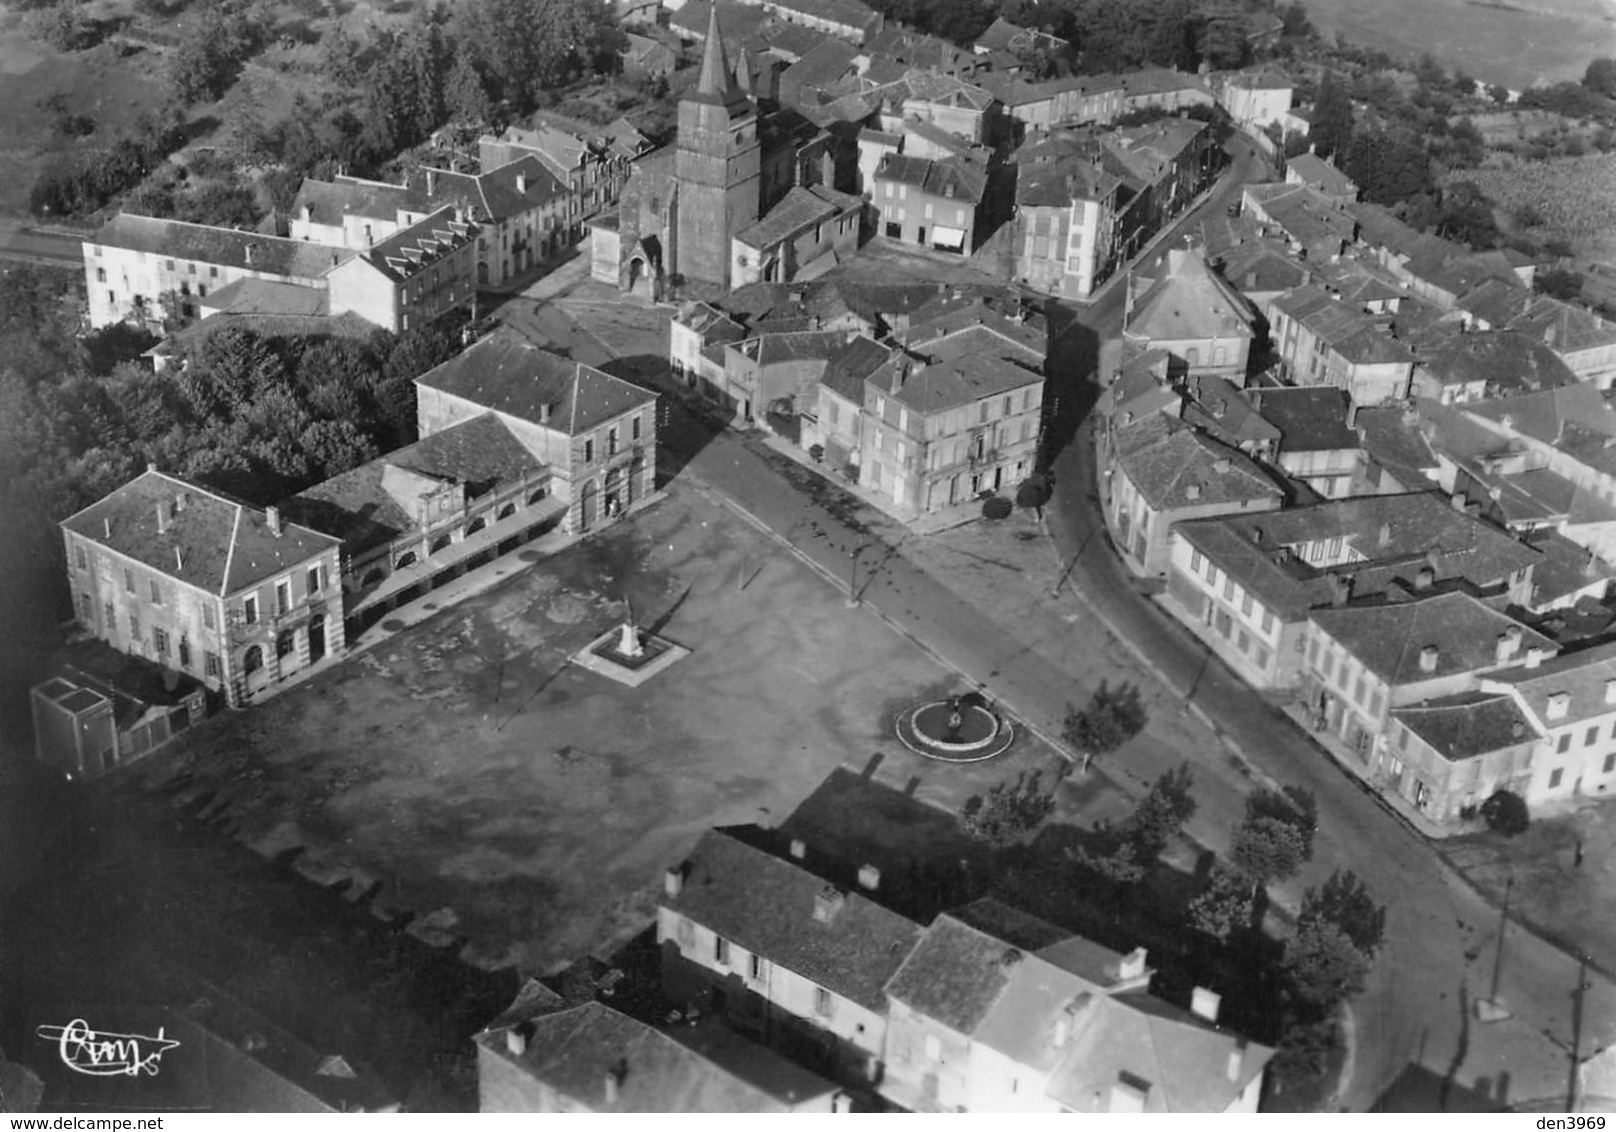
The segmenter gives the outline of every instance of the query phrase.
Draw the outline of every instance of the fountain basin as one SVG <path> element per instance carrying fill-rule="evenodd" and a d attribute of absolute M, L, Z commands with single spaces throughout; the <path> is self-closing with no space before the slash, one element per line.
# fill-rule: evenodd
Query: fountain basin
<path fill-rule="evenodd" d="M 926 704 L 900 712 L 894 729 L 898 738 L 909 750 L 928 758 L 953 762 L 974 762 L 993 758 L 1007 750 L 1014 739 L 1013 725 L 982 704 L 943 700 Z M 957 711 L 959 719 L 956 726 L 952 719 Z"/>

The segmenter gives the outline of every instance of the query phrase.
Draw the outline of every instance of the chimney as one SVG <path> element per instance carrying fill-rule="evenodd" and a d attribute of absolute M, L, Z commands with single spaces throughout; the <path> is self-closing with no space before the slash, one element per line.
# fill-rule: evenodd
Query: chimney
<path fill-rule="evenodd" d="M 283 532 L 280 513 L 277 506 L 268 506 L 265 512 L 266 523 L 272 535 L 279 538 Z"/>
<path fill-rule="evenodd" d="M 1217 993 L 1205 988 L 1197 986 L 1192 991 L 1191 1012 L 1213 1024 L 1217 1022 L 1222 997 Z"/>
<path fill-rule="evenodd" d="M 626 1059 L 620 1059 L 608 1067 L 604 1076 L 604 1082 L 605 1104 L 612 1105 L 618 1103 L 620 1092 L 620 1087 L 627 1073 L 627 1066 Z"/>
<path fill-rule="evenodd" d="M 525 172 L 518 172 L 516 179 L 517 192 L 522 195 L 526 195 L 528 181 Z"/>
<path fill-rule="evenodd" d="M 1146 949 L 1142 947 L 1137 947 L 1121 959 L 1118 965 L 1118 971 L 1117 978 L 1119 982 L 1131 982 L 1142 979 L 1147 979 L 1150 973 L 1146 967 L 1147 953 Z"/>
<path fill-rule="evenodd" d="M 1435 572 L 1431 566 L 1421 566 L 1416 574 L 1414 588 L 1419 591 L 1429 590 L 1435 582 Z"/>
<path fill-rule="evenodd" d="M 861 888 L 872 893 L 878 889 L 881 877 L 879 868 L 873 865 L 865 864 L 858 871 L 858 883 Z"/>
<path fill-rule="evenodd" d="M 1377 534 L 1377 545 L 1380 550 L 1384 551 L 1390 546 L 1391 540 L 1391 529 L 1389 523 L 1384 523 L 1380 525 Z"/>
<path fill-rule="evenodd" d="M 1123 1071 L 1112 1085 L 1107 1112 L 1113 1113 L 1144 1113 L 1149 1089 L 1149 1084 Z"/>
<path fill-rule="evenodd" d="M 1351 598 L 1352 580 L 1349 576 L 1339 574 L 1331 574 L 1332 595 L 1332 604 L 1339 606 L 1344 604 Z"/>
<path fill-rule="evenodd" d="M 1605 703 L 1609 704 L 1616 703 L 1616 678 L 1611 679 L 1607 679 L 1605 683 Z"/>
<path fill-rule="evenodd" d="M 1419 655 L 1419 668 L 1421 672 L 1430 673 L 1435 672 L 1439 659 L 1439 649 L 1431 644 L 1422 648 Z"/>
<path fill-rule="evenodd" d="M 1520 626 L 1512 626 L 1497 637 L 1495 653 L 1496 663 L 1503 664 L 1512 659 L 1519 649 L 1522 638 L 1522 632 Z"/>
<path fill-rule="evenodd" d="M 1230 1051 L 1227 1063 L 1227 1077 L 1232 1082 L 1238 1082 L 1243 1073 L 1246 1048 L 1246 1040 L 1237 1038 Z"/>
<path fill-rule="evenodd" d="M 312 222 L 312 206 L 306 202 L 302 208 L 302 218 L 304 222 Z"/>
<path fill-rule="evenodd" d="M 255 246 L 252 242 L 248 242 L 244 248 L 244 259 L 246 264 L 250 266 L 253 262 L 253 255 Z"/>
<path fill-rule="evenodd" d="M 171 504 L 169 500 L 164 499 L 157 502 L 156 508 L 158 532 L 161 534 L 167 531 L 172 521 Z"/>
<path fill-rule="evenodd" d="M 182 491 L 178 493 L 175 498 L 175 513 L 184 511 L 189 500 L 188 493 Z"/>
<path fill-rule="evenodd" d="M 845 903 L 845 894 L 832 886 L 826 886 L 815 894 L 813 916 L 816 922 L 827 924 L 832 923 Z"/>
<path fill-rule="evenodd" d="M 1451 496 L 1450 502 L 1454 510 L 1459 511 L 1465 511 L 1467 500 L 1465 494 L 1457 492 Z"/>
<path fill-rule="evenodd" d="M 1231 470 L 1232 464 L 1228 458 L 1221 458 L 1213 462 L 1213 468 L 1214 472 L 1221 475 L 1226 474 Z"/>
<path fill-rule="evenodd" d="M 671 867 L 666 870 L 664 876 L 664 891 L 666 896 L 670 898 L 677 898 L 681 893 L 685 875 L 685 865 Z"/>
<path fill-rule="evenodd" d="M 184 566 L 183 552 L 179 546 L 175 546 L 174 550 L 176 562 L 176 572 L 183 572 Z"/>
<path fill-rule="evenodd" d="M 104 525 L 104 538 L 111 539 L 111 526 L 110 517 L 104 517 L 103 521 Z"/>
<path fill-rule="evenodd" d="M 436 181 L 436 170 L 430 168 L 425 171 L 426 179 L 426 192 L 428 197 L 435 195 Z"/>
<path fill-rule="evenodd" d="M 1201 492 L 1201 488 L 1199 484 L 1193 482 L 1186 485 L 1185 492 L 1187 499 L 1193 501 L 1199 499 Z"/>
<path fill-rule="evenodd" d="M 1539 667 L 1546 656 L 1546 650 L 1539 646 L 1530 646 L 1527 651 L 1524 666 L 1529 669 L 1534 669 Z"/>
<path fill-rule="evenodd" d="M 518 1029 L 512 1028 L 505 1033 L 507 1051 L 514 1057 L 520 1057 L 525 1054 L 527 1047 L 527 1039 Z"/>
<path fill-rule="evenodd" d="M 1345 422 L 1348 429 L 1356 430 L 1358 407 L 1356 403 L 1349 400 L 1347 408 Z"/>
<path fill-rule="evenodd" d="M 791 840 L 789 847 L 789 853 L 792 859 L 800 861 L 804 860 L 806 856 L 806 843 L 801 839 L 795 838 Z"/>
<path fill-rule="evenodd" d="M 551 405 L 548 403 L 542 403 L 539 409 L 539 423 L 544 424 L 548 424 L 551 417 Z"/>

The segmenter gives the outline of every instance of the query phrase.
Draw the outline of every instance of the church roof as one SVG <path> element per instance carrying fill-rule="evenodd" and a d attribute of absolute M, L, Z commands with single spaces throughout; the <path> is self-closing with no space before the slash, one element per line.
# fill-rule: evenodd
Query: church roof
<path fill-rule="evenodd" d="M 728 65 L 720 32 L 717 7 L 715 3 L 709 14 L 708 33 L 704 44 L 702 65 L 695 90 L 686 96 L 690 99 L 723 106 L 734 114 L 738 108 L 750 108 L 750 101 L 736 83 L 733 70 Z"/>

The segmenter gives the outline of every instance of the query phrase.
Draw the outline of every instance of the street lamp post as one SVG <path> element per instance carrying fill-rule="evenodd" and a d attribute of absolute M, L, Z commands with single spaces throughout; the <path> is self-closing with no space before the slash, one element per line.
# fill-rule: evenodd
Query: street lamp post
<path fill-rule="evenodd" d="M 861 541 L 850 553 L 850 569 L 847 596 L 845 600 L 845 607 L 851 609 L 860 606 L 860 601 L 856 585 L 856 570 L 859 556 L 869 543 Z"/>

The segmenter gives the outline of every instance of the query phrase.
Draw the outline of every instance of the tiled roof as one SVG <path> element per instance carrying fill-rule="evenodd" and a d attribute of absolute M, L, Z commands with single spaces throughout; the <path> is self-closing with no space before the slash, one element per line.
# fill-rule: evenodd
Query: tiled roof
<path fill-rule="evenodd" d="M 844 345 L 829 361 L 820 383 L 845 399 L 856 404 L 862 404 L 864 396 L 864 383 L 866 378 L 891 359 L 894 351 L 865 335 L 858 335 Z"/>
<path fill-rule="evenodd" d="M 806 360 L 827 360 L 841 351 L 850 338 L 846 331 L 808 331 L 764 334 L 738 346 L 763 366 Z"/>
<path fill-rule="evenodd" d="M 1559 355 L 1608 346 L 1616 342 L 1616 325 L 1584 309 L 1548 296 L 1539 296 L 1520 314 L 1509 322 L 1509 327 L 1539 339 Z"/>
<path fill-rule="evenodd" d="M 361 258 L 396 282 L 407 280 L 436 264 L 452 253 L 469 245 L 477 238 L 477 226 L 458 219 L 455 206 L 446 206 L 422 220 L 398 231 L 361 253 Z"/>
<path fill-rule="evenodd" d="M 1246 191 L 1248 197 L 1259 204 L 1264 213 L 1298 243 L 1311 248 L 1328 247 L 1335 250 L 1354 239 L 1357 223 L 1352 214 L 1344 210 L 1337 201 L 1304 184 L 1248 185 Z"/>
<path fill-rule="evenodd" d="M 896 154 L 886 154 L 881 159 L 875 175 L 877 181 L 890 181 L 910 185 L 938 198 L 957 199 L 974 205 L 982 202 L 987 180 L 986 171 L 973 163 L 958 159 L 931 160 Z"/>
<path fill-rule="evenodd" d="M 193 322 L 169 335 L 150 352 L 161 355 L 171 355 L 184 346 L 229 330 L 245 331 L 266 339 L 333 337 L 367 340 L 378 332 L 378 327 L 354 312 L 347 311 L 335 316 L 322 314 L 314 315 L 240 313 L 219 313 Z"/>
<path fill-rule="evenodd" d="M 820 1096 L 827 1098 L 836 1091 L 836 1085 L 727 1030 L 720 1018 L 705 1019 L 698 1025 L 663 1031 L 635 1019 L 600 1001 L 545 1012 L 514 1026 L 484 1031 L 476 1038 L 490 1054 L 510 1060 L 531 1077 L 594 1112 L 645 1113 L 781 1113 Z M 513 1028 L 527 1040 L 522 1054 L 512 1053 L 503 1036 Z M 607 1099 L 607 1076 L 616 1075 L 615 1099 Z"/>
<path fill-rule="evenodd" d="M 858 50 L 844 39 L 826 36 L 804 54 L 781 74 L 780 81 L 783 87 L 823 88 L 840 80 L 854 71 Z"/>
<path fill-rule="evenodd" d="M 1222 1112 L 1263 1072 L 1274 1051 L 1217 1028 L 1203 1019 L 1139 990 L 1094 999 L 1091 1014 L 1079 1019 L 1067 1051 L 1048 1083 L 1046 1094 L 1073 1111 L 1102 1111 L 1109 1105 L 1112 1087 L 1121 1079 L 1145 1087 L 1144 1109 L 1148 1112 Z"/>
<path fill-rule="evenodd" d="M 1226 280 L 1245 294 L 1279 292 L 1302 285 L 1308 278 L 1308 269 L 1285 253 L 1284 245 L 1269 240 L 1257 239 L 1227 248 L 1216 258 L 1217 265 Z"/>
<path fill-rule="evenodd" d="M 1076 201 L 1104 201 L 1121 185 L 1120 179 L 1106 170 L 1088 155 L 1074 152 L 1059 156 L 1023 158 L 1019 150 L 1016 159 L 1016 204 L 1023 207 L 1050 206 L 1068 208 Z"/>
<path fill-rule="evenodd" d="M 1304 153 L 1288 160 L 1288 172 L 1293 173 L 1304 183 L 1333 196 L 1349 196 L 1357 192 L 1357 185 L 1331 162 L 1310 153 Z"/>
<path fill-rule="evenodd" d="M 882 22 L 880 14 L 859 0 L 770 0 L 776 7 L 863 30 L 867 34 Z"/>
<path fill-rule="evenodd" d="M 1458 297 L 1456 305 L 1462 310 L 1472 314 L 1489 328 L 1502 328 L 1526 312 L 1533 302 L 1534 294 L 1523 287 L 1500 279 L 1488 278 Z"/>
<path fill-rule="evenodd" d="M 904 75 L 899 88 L 892 93 L 901 101 L 915 100 L 943 105 L 953 108 L 987 111 L 994 101 L 993 95 L 978 84 L 936 70 L 911 67 Z"/>
<path fill-rule="evenodd" d="M 544 466 L 492 412 L 461 422 L 312 487 L 282 504 L 286 515 L 343 541 L 348 554 L 359 554 L 418 529 L 415 511 L 388 490 L 388 469 L 399 469 L 435 481 L 464 484 L 468 502 Z"/>
<path fill-rule="evenodd" d="M 1541 342 L 1515 330 L 1467 331 L 1459 323 L 1437 323 L 1410 338 L 1423 371 L 1442 385 L 1455 385 L 1484 380 L 1488 396 L 1508 395 L 1573 384 L 1579 379 L 1559 357 Z"/>
<path fill-rule="evenodd" d="M 1310 268 L 1313 278 L 1330 291 L 1359 307 L 1366 307 L 1373 302 L 1388 303 L 1395 301 L 1401 306 L 1412 299 L 1408 290 L 1374 262 L 1367 262 L 1361 252 L 1351 249 L 1337 260 L 1312 264 Z"/>
<path fill-rule="evenodd" d="M 1246 455 L 1164 415 L 1158 413 L 1117 431 L 1117 467 L 1156 512 L 1188 507 L 1243 504 L 1283 500 L 1283 491 Z"/>
<path fill-rule="evenodd" d="M 884 1015 L 886 1004 L 883 987 L 920 939 L 920 926 L 865 897 L 859 890 L 839 892 L 840 906 L 827 923 L 816 917 L 816 903 L 828 884 L 790 859 L 779 858 L 715 829 L 704 834 L 681 868 L 683 879 L 679 895 L 662 898 L 662 904 L 751 952 L 861 1006 Z"/>
<path fill-rule="evenodd" d="M 1294 89 L 1294 81 L 1283 73 L 1267 70 L 1260 70 L 1229 75 L 1225 81 L 1227 85 L 1247 90 L 1273 89 Z"/>
<path fill-rule="evenodd" d="M 795 186 L 756 223 L 738 233 L 734 238 L 754 249 L 765 250 L 793 237 L 816 224 L 825 223 L 857 210 L 862 203 L 861 199 L 817 185 L 810 188 Z"/>
<path fill-rule="evenodd" d="M 1310 619 L 1369 670 L 1393 687 L 1497 667 L 1497 639 L 1508 630 L 1521 631 L 1520 656 L 1533 646 L 1552 652 L 1556 647 L 1552 639 L 1524 626 L 1466 593 L 1449 591 L 1415 601 L 1314 609 Z M 1437 649 L 1435 667 L 1428 672 L 1421 666 L 1422 651 L 1429 647 Z"/>
<path fill-rule="evenodd" d="M 174 476 L 150 469 L 64 521 L 61 526 L 90 541 L 127 556 L 161 574 L 223 597 L 277 576 L 338 547 L 338 540 L 293 522 L 282 520 L 279 536 L 270 531 L 266 512 Z M 159 506 L 169 515 L 165 530 L 159 531 Z"/>
<path fill-rule="evenodd" d="M 222 313 L 280 315 L 320 316 L 327 314 L 329 309 L 329 293 L 326 289 L 249 277 L 236 280 L 196 300 L 199 307 Z"/>
<path fill-rule="evenodd" d="M 1276 427 L 1280 435 L 1281 451 L 1294 453 L 1299 452 L 1355 449 L 1359 447 L 1359 434 L 1347 424 L 1351 406 L 1351 398 L 1345 390 L 1328 387 L 1262 389 L 1251 392 L 1257 412 Z"/>
<path fill-rule="evenodd" d="M 991 152 L 985 147 L 977 145 L 927 120 L 916 118 L 909 118 L 903 124 L 904 133 L 945 151 L 952 156 L 966 159 L 986 164 Z"/>
<path fill-rule="evenodd" d="M 1542 556 L 1535 549 L 1476 517 L 1454 508 L 1445 497 L 1431 491 L 1396 495 L 1361 496 L 1247 516 L 1234 515 L 1178 523 L 1175 532 L 1283 617 L 1294 619 L 1334 599 L 1333 573 L 1351 578 L 1356 598 L 1382 593 L 1395 582 L 1412 587 L 1421 567 L 1430 566 L 1438 582 L 1457 578 L 1483 589 L 1506 584 L 1514 572 L 1534 566 Z M 1340 538 L 1352 561 L 1330 567 L 1314 567 L 1298 558 L 1296 548 Z"/>
<path fill-rule="evenodd" d="M 699 335 L 704 342 L 738 342 L 747 336 L 744 326 L 730 317 L 723 311 L 705 302 L 690 302 L 680 309 L 675 320 Z"/>
<path fill-rule="evenodd" d="M 1393 473 L 1401 482 L 1410 487 L 1424 479 L 1426 470 L 1435 470 L 1439 465 L 1436 455 L 1418 426 L 1418 417 L 1412 417 L 1402 406 L 1389 407 L 1360 407 L 1356 420 L 1362 447 L 1375 462 Z"/>
<path fill-rule="evenodd" d="M 580 435 L 611 419 L 654 402 L 656 394 L 593 367 L 547 351 L 511 329 L 502 327 L 446 362 L 416 379 L 416 384 L 448 393 L 488 409 L 532 423 L 546 423 L 548 427 L 570 435 Z"/>
<path fill-rule="evenodd" d="M 1229 285 L 1214 274 L 1199 255 L 1173 248 L 1169 253 L 1166 271 L 1133 304 L 1126 328 L 1128 334 L 1152 342 L 1207 338 L 1249 338 L 1253 335 L 1249 305 Z"/>
<path fill-rule="evenodd" d="M 1616 711 L 1616 702 L 1612 702 L 1611 682 L 1616 680 L 1616 642 L 1609 642 L 1548 658 L 1536 667 L 1519 667 L 1488 675 L 1489 684 L 1514 690 L 1542 727 L 1557 727 L 1577 723 Z M 1561 694 L 1568 696 L 1565 714 L 1550 720 L 1548 710 L 1549 698 Z"/>
<path fill-rule="evenodd" d="M 1273 1051 L 1218 1029 L 1205 1020 L 1120 982 L 1122 955 L 989 900 L 938 917 L 888 987 L 889 997 L 1048 1079 L 1047 1094 L 1068 1108 L 1087 1112 L 1109 1101 L 1111 1086 L 1122 1076 L 1146 1085 L 1148 1111 L 1222 1111 L 1261 1073 Z M 1231 1076 L 1231 1054 L 1243 1052 Z"/>
<path fill-rule="evenodd" d="M 1393 337 L 1383 325 L 1361 310 L 1309 283 L 1284 293 L 1273 300 L 1273 309 L 1292 318 L 1309 330 L 1349 363 L 1366 365 L 1408 363 L 1411 367 L 1416 357 L 1407 346 Z"/>
<path fill-rule="evenodd" d="M 1470 691 L 1391 710 L 1391 715 L 1448 761 L 1458 762 L 1513 746 L 1531 743 L 1538 737 L 1537 729 L 1509 695 L 1479 691 Z"/>
<path fill-rule="evenodd" d="M 1611 466 L 1616 457 L 1606 457 L 1605 453 L 1616 444 L 1616 413 L 1606 404 L 1598 389 L 1586 383 L 1580 383 L 1465 404 L 1464 411 L 1476 417 L 1498 422 L 1506 427 L 1572 454 L 1594 466 Z"/>
<path fill-rule="evenodd" d="M 1047 330 L 1041 321 L 1018 321 L 979 301 L 924 308 L 913 316 L 902 338 L 911 350 L 942 360 L 972 353 L 990 353 L 1036 367 L 1044 365 L 1047 349 Z"/>
<path fill-rule="evenodd" d="M 1540 609 L 1595 585 L 1605 586 L 1616 577 L 1616 566 L 1569 539 L 1557 530 L 1533 535 L 1534 545 L 1542 552 L 1543 558 L 1534 571 L 1531 607 Z M 1606 511 L 1606 520 L 1616 519 L 1616 510 L 1600 499 Z"/>
<path fill-rule="evenodd" d="M 305 241 L 265 235 L 256 232 L 120 213 L 89 237 L 87 243 L 142 252 L 159 257 L 246 269 L 270 274 L 299 278 L 321 278 L 337 262 L 353 258 L 354 252 Z"/>
<path fill-rule="evenodd" d="M 1256 410 L 1256 390 L 1242 390 L 1220 376 L 1203 374 L 1190 374 L 1185 377 L 1183 385 L 1187 398 L 1181 418 L 1230 447 L 1241 448 L 1247 444 L 1276 445 L 1280 438 L 1280 430 Z"/>
<path fill-rule="evenodd" d="M 1042 373 L 991 352 L 966 354 L 927 364 L 912 363 L 899 388 L 892 393 L 895 399 L 912 409 L 927 415 L 972 404 L 983 399 L 1043 382 Z"/>

